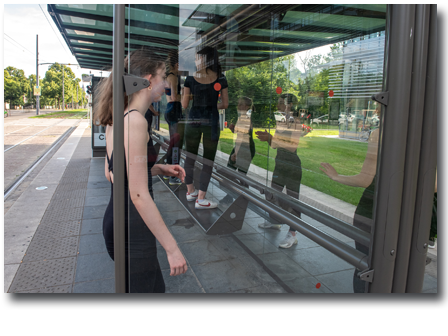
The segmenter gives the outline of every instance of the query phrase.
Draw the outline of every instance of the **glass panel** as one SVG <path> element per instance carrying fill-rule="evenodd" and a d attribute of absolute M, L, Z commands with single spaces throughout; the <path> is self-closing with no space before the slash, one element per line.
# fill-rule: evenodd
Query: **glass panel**
<path fill-rule="evenodd" d="M 127 207 L 129 292 L 157 291 L 164 288 L 163 281 L 170 273 L 164 245 L 157 247 L 154 235 L 162 226 L 158 213 L 176 240 L 191 269 L 182 279 L 190 285 L 182 287 L 194 292 L 364 292 L 365 283 L 355 276 L 355 266 L 332 252 L 330 243 L 318 245 L 304 229 L 315 230 L 329 242 L 340 241 L 347 252 L 368 254 L 373 210 L 381 109 L 370 98 L 372 94 L 382 91 L 384 53 L 385 5 L 181 5 L 176 6 L 154 5 L 132 5 L 126 9 L 131 27 L 126 29 L 126 54 L 144 45 L 153 52 L 152 57 L 166 60 L 167 71 L 144 70 L 136 57 L 126 68 L 137 77 L 146 76 L 152 71 L 151 90 L 145 88 L 129 96 L 127 110 L 138 109 L 127 116 L 127 137 L 134 139 L 139 125 L 144 124 L 152 138 L 143 146 L 129 141 L 127 161 L 129 189 L 148 185 L 149 196 L 142 206 L 136 195 L 129 198 Z M 179 165 L 186 170 L 185 183 L 166 173 L 169 168 Z M 145 95 L 153 103 L 150 111 L 141 100 Z M 291 215 L 292 223 L 285 224 L 285 218 Z M 73 33 L 72 39 L 82 38 Z"/>
<path fill-rule="evenodd" d="M 314 227 L 364 254 L 368 254 L 370 241 L 369 233 L 373 223 L 374 194 L 379 135 L 380 108 L 369 98 L 375 93 L 381 92 L 382 88 L 385 19 L 384 12 L 361 12 L 349 7 L 323 6 L 316 12 L 316 7 L 301 5 L 290 9 L 285 15 L 274 15 L 272 19 L 272 50 L 278 52 L 272 59 L 272 84 L 271 89 L 274 123 L 269 136 L 265 132 L 258 137 L 266 136 L 270 142 L 269 159 L 274 158 L 274 165 L 269 164 L 267 185 L 290 198 L 273 193 L 266 193 L 267 199 Z M 267 265 L 290 265 L 296 272 L 295 279 L 285 279 L 285 284 L 295 292 L 311 291 L 352 292 L 364 292 L 366 283 L 355 276 L 359 271 L 352 265 L 287 225 L 276 226 L 283 221 L 271 213 L 269 220 L 265 222 L 264 238 L 281 250 L 264 247 L 263 252 L 271 254 L 260 257 Z M 330 222 L 313 220 L 313 212 L 292 199 L 298 199 L 305 204 L 342 221 L 341 226 L 336 226 Z M 282 42 L 303 42 L 309 43 L 305 50 L 290 54 Z M 289 31 L 290 27 L 305 24 L 310 28 L 305 31 Z M 335 33 L 334 27 L 345 27 L 345 33 Z M 347 16 L 343 13 L 356 12 L 356 16 Z M 356 238 L 356 233 L 361 233 L 362 238 Z M 337 40 L 330 44 L 326 40 Z"/>

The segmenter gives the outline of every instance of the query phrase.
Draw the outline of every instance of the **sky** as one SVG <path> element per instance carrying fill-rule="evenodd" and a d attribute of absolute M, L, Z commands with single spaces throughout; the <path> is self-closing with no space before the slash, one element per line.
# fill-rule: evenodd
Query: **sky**
<path fill-rule="evenodd" d="M 5 4 L 3 13 L 4 21 L 3 48 L 4 52 L 3 57 L 3 67 L 12 66 L 24 70 L 26 77 L 32 74 L 36 74 L 36 35 L 39 35 L 39 63 L 64 63 L 77 64 L 76 58 L 71 53 L 67 45 L 53 21 L 47 10 L 47 4 Z M 89 73 L 89 70 L 74 66 L 70 66 L 78 79 L 84 73 Z M 43 78 L 50 65 L 39 65 L 39 77 Z M 96 76 L 101 76 L 100 72 L 96 70 L 92 70 L 92 74 Z M 103 72 L 103 77 L 108 73 Z"/>

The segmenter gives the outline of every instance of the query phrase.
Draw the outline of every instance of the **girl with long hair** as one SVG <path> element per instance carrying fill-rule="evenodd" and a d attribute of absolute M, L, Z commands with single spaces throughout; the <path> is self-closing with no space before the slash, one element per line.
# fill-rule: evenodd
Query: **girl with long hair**
<path fill-rule="evenodd" d="M 165 62 L 157 58 L 155 54 L 147 50 L 138 50 L 131 53 L 125 60 L 125 72 L 140 77 L 148 79 L 150 83 L 149 88 L 138 91 L 129 97 L 125 96 L 125 100 L 123 116 L 124 120 L 124 139 L 126 171 L 125 178 L 126 272 L 127 292 L 165 292 L 165 286 L 157 257 L 156 238 L 165 250 L 170 267 L 170 276 L 181 275 L 187 271 L 186 262 L 174 239 L 165 224 L 153 200 L 152 181 L 151 175 L 163 174 L 169 176 L 175 176 L 183 180 L 185 175 L 183 168 L 177 165 L 158 165 L 152 158 L 154 152 L 152 142 L 148 132 L 148 124 L 145 118 L 145 114 L 152 102 L 156 102 L 160 100 L 165 88 Z M 103 219 L 103 233 L 108 253 L 114 259 L 113 220 L 113 121 L 113 77 L 112 72 L 109 77 L 101 83 L 95 94 L 95 119 L 101 125 L 106 126 L 106 149 L 105 176 L 111 183 L 111 198 Z M 115 158 L 119 160 L 124 158 Z"/>

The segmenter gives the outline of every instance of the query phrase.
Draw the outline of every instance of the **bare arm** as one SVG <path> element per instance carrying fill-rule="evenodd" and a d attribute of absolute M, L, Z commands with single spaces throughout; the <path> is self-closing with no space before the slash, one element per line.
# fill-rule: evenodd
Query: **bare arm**
<path fill-rule="evenodd" d="M 228 98 L 228 88 L 226 88 L 221 90 L 221 103 L 218 103 L 217 109 L 226 109 L 228 106 L 229 101 Z"/>
<path fill-rule="evenodd" d="M 182 106 L 184 109 L 188 107 L 190 99 L 190 94 L 191 92 L 189 87 L 184 87 L 183 89 L 183 93 L 181 101 Z"/>
<path fill-rule="evenodd" d="M 149 192 L 148 187 L 147 154 L 147 123 L 143 116 L 137 113 L 129 117 L 125 118 L 125 132 L 124 136 L 125 142 L 125 151 L 128 168 L 128 176 L 130 197 L 138 212 L 148 227 L 166 251 L 171 270 L 170 275 L 177 275 L 185 273 L 187 269 L 186 263 L 184 258 L 178 247 L 176 242 L 167 228 Z M 128 134 L 128 127 L 133 130 Z"/>
<path fill-rule="evenodd" d="M 372 182 L 376 174 L 377 159 L 378 143 L 379 138 L 378 135 L 379 130 L 375 130 L 371 135 L 369 139 L 368 147 L 366 157 L 360 172 L 359 174 L 349 176 L 339 175 L 335 169 L 330 164 L 326 163 L 320 163 L 323 168 L 320 168 L 323 172 L 327 174 L 331 179 L 338 182 L 349 186 L 367 188 Z"/>

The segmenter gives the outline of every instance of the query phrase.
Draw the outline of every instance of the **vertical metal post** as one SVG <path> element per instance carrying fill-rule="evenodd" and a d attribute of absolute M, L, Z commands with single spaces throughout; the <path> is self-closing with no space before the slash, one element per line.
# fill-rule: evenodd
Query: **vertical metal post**
<path fill-rule="evenodd" d="M 415 5 L 388 5 L 388 28 L 386 32 L 385 70 L 384 85 L 389 94 L 388 104 L 383 117 L 380 152 L 378 162 L 375 219 L 371 249 L 371 268 L 375 271 L 373 281 L 369 287 L 369 292 L 384 293 L 391 293 L 400 219 L 401 200 L 402 196 L 407 135 L 407 130 L 408 120 L 410 100 L 414 33 Z"/>
<path fill-rule="evenodd" d="M 113 77 L 113 141 L 114 159 L 114 193 L 113 205 L 114 213 L 114 249 L 115 271 L 115 287 L 116 293 L 126 293 L 126 280 L 125 239 L 125 197 L 124 178 L 126 173 L 124 159 L 125 155 L 124 150 L 124 88 L 123 84 L 124 62 L 124 48 L 125 42 L 124 38 L 125 22 L 125 4 L 115 4 L 113 11 L 113 69 L 112 73 Z"/>
<path fill-rule="evenodd" d="M 65 108 L 65 104 L 64 89 L 64 66 L 62 63 L 61 67 L 62 65 L 62 101 L 63 99 L 62 106 L 62 110 L 63 112 Z"/>
<path fill-rule="evenodd" d="M 413 62 L 411 94 L 410 110 L 408 128 L 408 136 L 406 152 L 406 157 L 401 211 L 400 226 L 396 257 L 392 292 L 397 293 L 405 293 L 410 252 L 417 186 L 421 138 L 425 96 L 426 71 L 428 48 L 429 21 L 430 5 L 416 5 L 416 13 L 414 31 L 415 36 L 414 41 Z"/>
<path fill-rule="evenodd" d="M 418 177 L 417 194 L 413 226 L 413 231 L 409 263 L 408 277 L 406 291 L 410 293 L 419 293 L 422 289 L 426 262 L 427 246 L 429 236 L 431 220 L 436 168 L 437 162 L 437 34 L 437 5 L 430 5 L 430 19 L 427 74 L 425 97 L 423 125 L 421 148 Z"/>
<path fill-rule="evenodd" d="M 36 86 L 38 90 L 39 88 L 39 76 L 38 61 L 39 63 L 38 54 L 38 35 L 36 35 Z M 37 95 L 36 98 L 36 115 L 39 115 L 40 101 L 40 95 Z"/>

